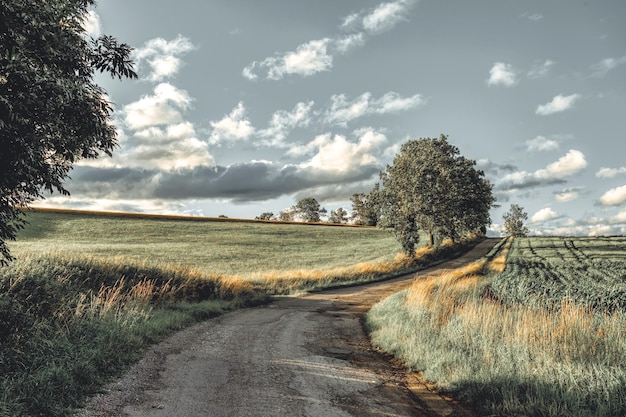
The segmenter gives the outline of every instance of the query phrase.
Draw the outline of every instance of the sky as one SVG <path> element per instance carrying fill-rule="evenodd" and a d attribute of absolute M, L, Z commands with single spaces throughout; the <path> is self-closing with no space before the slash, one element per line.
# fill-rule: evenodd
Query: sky
<path fill-rule="evenodd" d="M 278 213 L 306 197 L 316 198 L 329 212 L 340 207 L 351 210 L 350 196 L 357 191 L 368 193 L 406 140 L 446 135 L 464 157 L 474 160 L 492 184 L 499 208 L 492 209 L 489 235 L 498 235 L 510 204 L 519 204 L 529 216 L 526 224 L 534 235 L 626 235 L 626 3 L 622 0 L 498 0 L 392 0 L 262 0 L 199 1 L 195 0 L 100 0 L 84 25 L 90 35 L 108 34 L 132 46 L 139 80 L 118 80 L 99 74 L 96 82 L 106 89 L 115 109 L 113 119 L 118 131 L 119 146 L 112 156 L 77 163 L 66 185 L 72 197 L 52 195 L 36 205 L 70 208 L 252 218 L 264 212 Z"/>

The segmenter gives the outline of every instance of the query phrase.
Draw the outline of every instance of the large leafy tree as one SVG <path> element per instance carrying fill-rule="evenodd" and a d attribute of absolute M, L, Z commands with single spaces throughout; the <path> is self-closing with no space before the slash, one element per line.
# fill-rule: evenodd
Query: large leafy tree
<path fill-rule="evenodd" d="M 298 201 L 295 207 L 295 212 L 300 215 L 304 222 L 320 222 L 320 214 L 326 213 L 326 209 L 322 208 L 319 203 L 315 198 L 311 197 L 307 197 Z"/>
<path fill-rule="evenodd" d="M 11 258 L 5 241 L 15 238 L 16 231 L 24 224 L 21 211 L 46 191 L 68 194 L 63 184 L 73 164 L 81 158 L 96 158 L 102 153 L 110 155 L 116 144 L 116 131 L 110 120 L 112 109 L 104 90 L 93 82 L 97 71 L 109 73 L 113 77 L 137 78 L 130 58 L 131 48 L 108 35 L 95 39 L 87 36 L 83 27 L 89 8 L 95 4 L 95 0 L 0 0 L 0 263 Z"/>
<path fill-rule="evenodd" d="M 523 209 L 523 208 L 516 204 L 512 204 L 508 212 L 503 215 L 504 223 L 504 232 L 508 235 L 515 237 L 524 237 L 529 233 L 529 229 L 525 226 L 524 221 L 528 219 L 528 215 Z"/>
<path fill-rule="evenodd" d="M 388 165 L 385 172 L 381 172 L 382 188 L 378 192 L 382 201 L 380 208 L 381 224 L 392 228 L 407 254 L 412 256 L 422 231 L 430 235 L 430 243 L 434 244 L 435 237 L 457 239 L 465 233 L 484 231 L 487 225 L 491 223 L 489 212 L 495 201 L 492 192 L 492 186 L 482 171 L 475 169 L 475 162 L 460 155 L 459 149 L 449 143 L 445 134 L 436 139 L 426 138 L 411 140 L 403 144 L 392 165 Z"/>

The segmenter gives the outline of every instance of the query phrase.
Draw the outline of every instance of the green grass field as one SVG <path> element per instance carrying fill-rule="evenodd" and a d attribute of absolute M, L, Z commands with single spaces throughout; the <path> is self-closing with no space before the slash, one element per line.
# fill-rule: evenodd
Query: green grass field
<path fill-rule="evenodd" d="M 87 255 L 102 259 L 116 257 L 127 258 L 152 265 L 177 265 L 213 274 L 240 275 L 269 270 L 328 269 L 366 262 L 391 261 L 402 249 L 390 232 L 374 228 L 340 227 L 272 223 L 213 221 L 119 215 L 102 215 L 66 212 L 33 211 L 28 213 L 27 219 L 30 224 L 19 233 L 17 241 L 9 243 L 12 254 L 17 258 L 39 254 L 48 254 L 68 256 Z"/>
<path fill-rule="evenodd" d="M 397 356 L 437 386 L 470 404 L 483 416 L 544 416 L 605 417 L 626 415 L 626 238 L 545 238 L 514 238 L 510 247 L 503 245 L 491 263 L 486 261 L 430 279 L 415 282 L 409 290 L 394 295 L 375 306 L 367 315 L 373 341 L 380 348 Z"/>

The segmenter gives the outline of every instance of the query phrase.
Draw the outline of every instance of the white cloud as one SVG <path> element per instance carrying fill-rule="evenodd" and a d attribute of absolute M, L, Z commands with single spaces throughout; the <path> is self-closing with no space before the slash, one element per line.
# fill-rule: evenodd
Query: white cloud
<path fill-rule="evenodd" d="M 99 16 L 95 11 L 89 10 L 87 13 L 83 22 L 83 26 L 85 31 L 85 34 L 94 38 L 98 38 L 101 34 L 102 30 L 102 27 Z"/>
<path fill-rule="evenodd" d="M 297 127 L 306 127 L 312 122 L 312 109 L 314 104 L 313 100 L 308 102 L 299 102 L 291 112 L 283 110 L 276 111 L 272 116 L 268 128 L 258 131 L 259 136 L 269 139 L 269 144 L 273 146 L 287 146 L 282 142 L 290 132 L 292 130 Z"/>
<path fill-rule="evenodd" d="M 137 101 L 124 106 L 123 110 L 126 125 L 132 129 L 140 129 L 149 126 L 166 125 L 181 122 L 182 118 L 181 110 L 185 110 L 189 108 L 192 100 L 186 91 L 180 90 L 168 83 L 161 83 L 154 88 L 154 95 L 148 96 L 144 96 Z"/>
<path fill-rule="evenodd" d="M 104 198 L 81 197 L 74 195 L 70 196 L 52 196 L 37 201 L 36 207 L 61 208 L 69 208 L 93 211 L 122 212 L 144 213 L 175 214 L 181 215 L 186 214 L 190 214 L 183 205 L 178 202 L 165 201 L 154 199 L 136 199 Z M 194 213 L 201 215 L 203 213 Z"/>
<path fill-rule="evenodd" d="M 586 167 L 587 165 L 584 154 L 577 150 L 570 150 L 567 154 L 560 158 L 556 161 L 546 166 L 546 168 L 537 170 L 533 173 L 529 173 L 525 171 L 519 171 L 513 172 L 502 177 L 498 182 L 496 188 L 500 190 L 511 190 L 541 186 L 565 182 L 564 178 L 573 175 Z"/>
<path fill-rule="evenodd" d="M 352 34 L 338 39 L 334 41 L 334 47 L 340 54 L 344 54 L 351 49 L 361 46 L 365 45 L 365 36 L 362 32 L 360 33 Z"/>
<path fill-rule="evenodd" d="M 581 98 L 581 94 L 574 94 L 567 96 L 557 95 L 550 102 L 543 105 L 539 105 L 536 110 L 536 114 L 541 115 L 549 115 L 567 110 L 572 107 L 575 102 Z"/>
<path fill-rule="evenodd" d="M 504 63 L 500 62 L 495 62 L 490 71 L 490 76 L 486 83 L 489 85 L 502 85 L 508 87 L 515 86 L 518 82 L 516 72 L 513 67 L 509 64 Z"/>
<path fill-rule="evenodd" d="M 600 198 L 600 204 L 608 206 L 618 205 L 622 204 L 626 202 L 626 185 L 618 187 L 609 190 L 603 194 Z"/>
<path fill-rule="evenodd" d="M 557 140 L 544 137 L 540 135 L 536 137 L 525 142 L 528 151 L 547 151 L 556 149 L 559 147 L 559 143 Z"/>
<path fill-rule="evenodd" d="M 547 76 L 550 70 L 556 62 L 549 59 L 541 63 L 534 64 L 528 72 L 527 77 L 531 79 L 538 79 Z"/>
<path fill-rule="evenodd" d="M 542 179 L 553 178 L 563 178 L 574 174 L 586 167 L 587 165 L 584 154 L 577 150 L 570 150 L 567 154 L 550 164 L 544 169 L 536 171 L 534 175 L 538 178 Z"/>
<path fill-rule="evenodd" d="M 209 139 L 209 143 L 216 144 L 226 141 L 244 140 L 251 136 L 255 131 L 249 120 L 245 116 L 246 109 L 243 102 L 239 102 L 237 106 L 230 113 L 218 121 L 211 121 L 210 123 L 213 129 L 212 133 Z"/>
<path fill-rule="evenodd" d="M 361 20 L 360 13 L 354 13 L 348 14 L 348 16 L 344 17 L 343 21 L 339 28 L 341 28 L 345 30 L 358 30 L 359 28 L 359 24 Z"/>
<path fill-rule="evenodd" d="M 214 161 L 208 150 L 208 145 L 196 137 L 196 133 L 192 123 L 188 122 L 170 125 L 164 128 L 152 127 L 136 132 L 132 139 L 125 142 L 115 157 L 119 161 L 123 161 L 124 166 L 131 167 L 138 167 L 150 169 L 171 170 L 188 169 L 200 166 L 214 166 Z"/>
<path fill-rule="evenodd" d="M 610 218 L 610 222 L 613 223 L 626 223 L 626 209 L 625 209 L 621 211 L 616 215 Z"/>
<path fill-rule="evenodd" d="M 363 116 L 368 112 L 371 93 L 366 92 L 350 102 L 344 94 L 334 95 L 330 97 L 330 107 L 326 110 L 325 122 L 331 124 L 337 124 L 345 126 L 350 121 Z"/>
<path fill-rule="evenodd" d="M 195 49 L 195 47 L 189 39 L 179 34 L 174 40 L 168 41 L 162 38 L 155 38 L 148 41 L 139 48 L 134 51 L 133 55 L 140 70 L 144 63 L 147 63 L 151 70 L 147 76 L 147 79 L 153 82 L 157 82 L 175 76 L 182 66 L 182 62 L 179 56 Z"/>
<path fill-rule="evenodd" d="M 295 51 L 278 53 L 261 61 L 253 61 L 242 70 L 242 75 L 249 80 L 255 80 L 262 77 L 272 80 L 279 80 L 290 75 L 311 76 L 324 71 L 329 71 L 333 65 L 333 58 L 336 53 L 341 55 L 354 48 L 365 44 L 368 36 L 373 36 L 391 29 L 401 21 L 405 20 L 409 10 L 415 4 L 415 0 L 398 0 L 381 4 L 370 11 L 360 11 L 349 15 L 344 18 L 340 28 L 353 33 L 346 35 L 338 35 L 310 41 L 299 45 Z"/>
<path fill-rule="evenodd" d="M 386 31 L 392 28 L 401 21 L 406 19 L 406 15 L 415 2 L 413 1 L 400 0 L 398 1 L 390 2 L 381 4 L 363 17 L 362 22 L 363 28 L 370 33 L 378 33 Z"/>
<path fill-rule="evenodd" d="M 530 217 L 530 221 L 534 223 L 540 223 L 548 221 L 554 219 L 558 217 L 558 214 L 551 208 L 547 207 L 540 210 Z"/>
<path fill-rule="evenodd" d="M 426 101 L 422 96 L 418 94 L 408 97 L 401 97 L 397 92 L 389 92 L 377 99 L 372 99 L 372 94 L 367 92 L 352 100 L 348 100 L 344 94 L 334 95 L 330 97 L 330 105 L 324 113 L 323 121 L 328 124 L 334 124 L 342 126 L 346 126 L 348 122 L 367 115 L 376 114 L 385 114 L 408 110 L 423 105 Z"/>
<path fill-rule="evenodd" d="M 267 58 L 260 62 L 255 61 L 243 69 L 242 75 L 251 80 L 259 78 L 254 70 L 261 69 L 267 71 L 267 78 L 273 80 L 279 80 L 288 75 L 293 75 L 310 76 L 323 71 L 328 71 L 332 66 L 333 56 L 328 54 L 328 48 L 331 40 L 327 38 L 319 40 L 313 40 L 298 46 L 295 51 L 291 51 L 277 56 Z"/>
<path fill-rule="evenodd" d="M 530 11 L 526 11 L 520 15 L 518 16 L 521 18 L 525 18 L 534 22 L 538 22 L 539 20 L 543 19 L 543 15 L 539 13 L 529 12 Z"/>
<path fill-rule="evenodd" d="M 320 40 L 315 40 L 299 46 L 296 51 L 285 54 L 284 58 L 284 70 L 279 68 L 275 78 L 270 74 L 270 78 L 275 79 L 281 79 L 284 73 L 289 74 L 299 74 L 305 76 L 313 75 L 318 72 L 329 70 L 332 66 L 332 57 L 326 53 L 330 39 L 324 39 Z"/>
<path fill-rule="evenodd" d="M 348 176 L 352 173 L 356 174 L 361 172 L 364 166 L 378 166 L 379 162 L 377 157 L 380 146 L 387 140 L 386 135 L 371 128 L 363 128 L 353 132 L 357 137 L 356 143 L 350 141 L 343 135 L 333 135 L 329 133 L 318 136 L 307 145 L 292 148 L 289 153 L 295 156 L 299 156 L 316 153 L 309 159 L 298 166 L 303 169 L 308 169 L 321 174 L 336 174 L 344 176 Z"/>
<path fill-rule="evenodd" d="M 581 188 L 569 188 L 554 193 L 555 201 L 562 203 L 572 201 L 578 199 L 582 190 Z"/>
<path fill-rule="evenodd" d="M 626 56 L 618 58 L 608 58 L 604 59 L 596 64 L 592 65 L 591 69 L 593 70 L 592 76 L 596 77 L 601 78 L 607 75 L 609 71 L 613 70 L 619 66 L 626 64 Z"/>
<path fill-rule="evenodd" d="M 595 176 L 599 178 L 612 178 L 618 175 L 622 174 L 626 174 L 626 167 L 612 168 L 608 168 L 602 167 L 601 169 L 596 172 Z"/>
<path fill-rule="evenodd" d="M 425 100 L 422 96 L 418 94 L 408 97 L 403 98 L 397 93 L 392 91 L 385 94 L 380 99 L 372 101 L 372 109 L 374 113 L 381 114 L 393 113 L 412 109 L 424 104 Z"/>

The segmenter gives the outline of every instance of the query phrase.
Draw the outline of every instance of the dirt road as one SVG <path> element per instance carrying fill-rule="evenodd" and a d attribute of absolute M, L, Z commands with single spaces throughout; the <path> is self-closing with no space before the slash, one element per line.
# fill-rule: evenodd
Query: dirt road
<path fill-rule="evenodd" d="M 120 380 L 108 387 L 107 392 L 92 399 L 87 408 L 79 413 L 79 417 L 110 416 L 143 417 L 240 416 L 324 416 L 472 416 L 469 412 L 451 401 L 428 391 L 414 375 L 406 375 L 402 368 L 373 350 L 361 326 L 362 315 L 378 300 L 409 285 L 416 276 L 411 275 L 384 282 L 317 293 L 300 297 L 284 297 L 264 307 L 241 310 L 202 323 L 178 333 L 150 349 L 146 357 Z M 418 273 L 418 277 L 461 266 L 486 254 L 498 240 L 489 238 L 464 256 Z"/>

